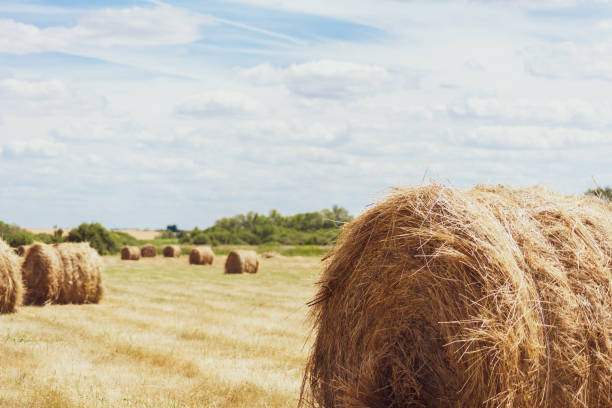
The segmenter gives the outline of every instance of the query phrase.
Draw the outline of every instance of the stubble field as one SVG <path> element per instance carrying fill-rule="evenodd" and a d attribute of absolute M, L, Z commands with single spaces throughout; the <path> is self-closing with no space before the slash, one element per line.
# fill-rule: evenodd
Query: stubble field
<path fill-rule="evenodd" d="M 135 262 L 121 261 L 116 257 L 105 257 L 106 296 L 100 305 L 23 307 L 17 314 L 0 316 L 0 407 L 294 407 L 297 403 L 306 356 L 309 350 L 306 302 L 313 296 L 322 265 L 318 257 L 292 257 L 261 260 L 258 275 L 223 275 L 224 256 L 216 256 L 214 266 L 189 266 L 185 256 L 176 259 L 154 258 Z"/>

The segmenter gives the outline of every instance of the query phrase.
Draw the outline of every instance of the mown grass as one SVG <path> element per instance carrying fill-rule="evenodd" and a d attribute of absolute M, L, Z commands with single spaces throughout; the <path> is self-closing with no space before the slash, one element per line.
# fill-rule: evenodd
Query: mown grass
<path fill-rule="evenodd" d="M 292 407 L 296 405 L 308 347 L 307 310 L 306 303 L 314 293 L 314 285 L 321 270 L 318 257 L 293 257 L 262 260 L 258 275 L 223 275 L 224 257 L 218 256 L 213 266 L 189 266 L 186 257 L 175 259 L 158 258 L 123 262 L 115 257 L 105 257 L 107 296 L 100 305 L 24 307 L 17 314 L 0 316 L 0 354 L 3 358 L 0 374 L 0 407 Z"/>

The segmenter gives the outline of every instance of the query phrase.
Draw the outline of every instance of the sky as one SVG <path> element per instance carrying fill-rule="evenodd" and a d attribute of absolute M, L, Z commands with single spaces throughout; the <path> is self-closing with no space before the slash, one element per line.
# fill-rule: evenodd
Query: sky
<path fill-rule="evenodd" d="M 561 193 L 580 194 L 589 188 L 612 183 L 612 1 L 550 0 L 333 0 L 82 1 L 68 0 L 36 1 L 0 0 L 0 220 L 26 227 L 72 227 L 84 222 L 100 222 L 111 228 L 209 227 L 217 218 L 253 211 L 265 213 L 274 208 L 284 214 L 319 210 L 339 203 L 355 214 L 383 197 L 390 187 L 404 187 L 436 182 L 459 188 L 488 183 L 528 186 L 539 184 Z"/>

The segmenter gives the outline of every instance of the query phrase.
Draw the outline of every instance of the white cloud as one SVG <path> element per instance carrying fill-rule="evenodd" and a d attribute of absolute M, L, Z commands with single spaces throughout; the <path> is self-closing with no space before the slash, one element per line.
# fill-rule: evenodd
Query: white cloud
<path fill-rule="evenodd" d="M 363 96 L 372 96 L 391 88 L 394 79 L 392 74 L 384 67 L 374 65 L 358 64 L 349 62 L 329 60 L 318 60 L 299 64 L 294 64 L 286 68 L 275 68 L 269 64 L 265 64 L 241 71 L 239 76 L 254 83 L 264 85 L 283 84 L 294 94 L 307 98 L 342 99 Z"/>
<path fill-rule="evenodd" d="M 47 80 L 29 80 L 13 78 L 0 79 L 0 102 L 2 102 L 4 112 L 11 111 L 23 114 L 52 115 L 60 112 L 70 115 L 79 115 L 87 111 L 101 111 L 105 108 L 107 103 L 105 98 L 97 95 L 81 91 L 70 86 L 64 81 L 55 79 Z"/>
<path fill-rule="evenodd" d="M 451 104 L 448 109 L 449 114 L 455 117 L 485 119 L 496 123 L 519 124 L 546 124 L 570 126 L 591 128 L 608 126 L 612 124 L 612 118 L 609 114 L 612 110 L 612 105 L 607 101 L 594 102 L 582 100 L 569 99 L 557 100 L 482 98 L 470 98 L 459 103 Z"/>
<path fill-rule="evenodd" d="M 612 147 L 612 131 L 608 132 L 561 128 L 528 126 L 507 127 L 501 126 L 483 126 L 463 133 L 451 132 L 448 137 L 454 143 L 494 149 L 568 149 L 587 146 Z"/>
<path fill-rule="evenodd" d="M 65 152 L 67 148 L 62 144 L 58 143 L 48 138 L 31 138 L 33 139 L 19 140 L 15 140 L 3 143 L 5 145 L 0 145 L 0 149 L 6 157 L 44 157 L 49 158 L 57 156 Z"/>
<path fill-rule="evenodd" d="M 215 92 L 201 93 L 193 96 L 181 103 L 176 108 L 176 112 L 181 115 L 197 118 L 204 118 L 217 116 L 234 115 L 245 115 L 254 112 L 257 108 L 257 102 L 249 96 L 241 93 L 225 91 L 215 91 Z"/>
<path fill-rule="evenodd" d="M 215 23 L 211 17 L 189 12 L 182 9 L 163 4 L 151 8 L 137 7 L 119 9 L 108 8 L 95 11 L 80 17 L 76 25 L 71 27 L 57 26 L 42 29 L 34 25 L 17 22 L 11 19 L 0 19 L 0 52 L 20 54 L 49 51 L 65 51 L 76 46 L 97 46 L 101 47 L 120 46 L 145 46 L 189 44 L 202 38 L 201 25 Z"/>
<path fill-rule="evenodd" d="M 580 43 L 569 41 L 557 44 L 545 45 L 530 48 L 525 51 L 525 67 L 528 72 L 534 75 L 554 79 L 594 79 L 612 81 L 612 41 Z"/>

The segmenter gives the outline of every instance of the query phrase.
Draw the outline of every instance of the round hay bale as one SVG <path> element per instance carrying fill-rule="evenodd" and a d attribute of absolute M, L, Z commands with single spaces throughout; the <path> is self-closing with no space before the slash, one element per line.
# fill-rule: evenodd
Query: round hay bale
<path fill-rule="evenodd" d="M 328 258 L 319 291 L 311 303 L 315 340 L 306 370 L 301 398 L 301 406 L 342 407 L 612 407 L 612 205 L 593 198 L 557 195 L 541 188 L 516 189 L 500 186 L 481 186 L 465 191 L 436 185 L 399 190 L 344 227 L 341 237 Z"/>
<path fill-rule="evenodd" d="M 181 249 L 180 246 L 176 245 L 166 245 L 163 249 L 163 256 L 166 257 L 180 257 L 181 253 Z"/>
<path fill-rule="evenodd" d="M 75 304 L 92 303 L 98 303 L 103 296 L 104 290 L 102 283 L 102 260 L 98 253 L 86 243 L 64 243 L 55 245 L 35 244 L 27 252 L 22 268 L 23 280 L 26 291 L 25 304 L 42 305 L 50 303 L 63 304 L 71 303 Z"/>
<path fill-rule="evenodd" d="M 260 255 L 262 259 L 268 259 L 281 257 L 281 254 L 275 251 L 267 251 L 269 252 L 265 252 Z"/>
<path fill-rule="evenodd" d="M 189 262 L 190 264 L 199 265 L 212 265 L 214 258 L 214 253 L 210 247 L 206 246 L 203 246 L 194 248 L 190 251 Z"/>
<path fill-rule="evenodd" d="M 30 246 L 28 245 L 21 245 L 14 249 L 14 250 L 17 255 L 24 258 L 25 254 Z"/>
<path fill-rule="evenodd" d="M 13 313 L 22 304 L 23 296 L 23 290 L 20 260 L 13 250 L 4 241 L 0 239 L 0 313 Z"/>
<path fill-rule="evenodd" d="M 253 274 L 257 273 L 259 265 L 259 259 L 257 254 L 255 251 L 247 250 L 231 250 L 227 257 L 225 265 L 225 274 L 234 274 L 249 273 Z"/>
<path fill-rule="evenodd" d="M 141 254 L 143 258 L 146 257 L 156 257 L 157 255 L 157 249 L 154 245 L 150 244 L 146 244 L 148 245 L 144 245 L 141 249 Z"/>
<path fill-rule="evenodd" d="M 121 250 L 121 259 L 124 260 L 139 260 L 141 255 L 140 250 L 138 247 L 134 246 L 124 246 Z"/>

